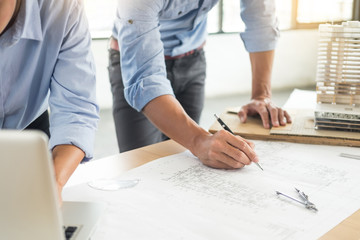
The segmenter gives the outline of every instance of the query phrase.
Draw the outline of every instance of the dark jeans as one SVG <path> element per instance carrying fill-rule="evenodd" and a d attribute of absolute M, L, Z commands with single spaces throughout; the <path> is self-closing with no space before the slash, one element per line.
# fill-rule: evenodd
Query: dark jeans
<path fill-rule="evenodd" d="M 118 144 L 120 152 L 124 152 L 130 150 L 162 141 L 168 139 L 165 135 L 160 132 L 146 117 L 142 112 L 138 112 L 128 104 L 124 96 L 124 87 L 122 79 L 120 61 L 120 54 L 118 50 L 109 49 L 109 66 L 108 68 L 113 98 L 113 114 L 115 125 Z M 167 73 L 167 78 L 171 83 L 175 96 L 187 113 L 194 121 L 199 122 L 204 103 L 204 89 L 206 74 L 206 63 L 204 51 L 203 49 L 196 50 L 194 54 L 186 56 L 182 58 L 173 60 L 164 60 L 166 65 Z"/>
<path fill-rule="evenodd" d="M 49 116 L 48 111 L 46 111 L 36 119 L 29 125 L 24 129 L 27 130 L 39 130 L 44 132 L 50 139 L 49 122 Z"/>

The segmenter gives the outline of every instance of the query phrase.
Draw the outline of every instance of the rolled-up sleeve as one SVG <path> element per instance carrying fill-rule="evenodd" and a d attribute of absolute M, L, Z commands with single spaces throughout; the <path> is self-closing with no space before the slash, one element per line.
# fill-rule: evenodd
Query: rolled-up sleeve
<path fill-rule="evenodd" d="M 241 0 L 241 17 L 244 22 L 246 27 L 244 32 L 240 33 L 240 35 L 244 43 L 245 47 L 248 52 L 258 52 L 267 51 L 275 49 L 280 33 L 278 27 L 278 22 L 277 18 L 275 14 L 275 0 Z"/>
<path fill-rule="evenodd" d="M 173 91 L 170 83 L 167 79 L 164 57 L 164 50 L 159 29 L 159 21 L 158 16 L 163 6 L 163 0 L 119 0 L 116 22 L 115 23 L 118 30 L 117 37 L 121 54 L 122 75 L 124 83 L 125 98 L 132 107 L 138 111 L 142 110 L 148 102 L 161 95 L 173 95 Z"/>
<path fill-rule="evenodd" d="M 50 87 L 50 97 L 49 101 L 51 114 L 50 115 L 50 130 L 51 136 L 49 144 L 51 149 L 57 145 L 68 144 L 75 145 L 85 152 L 85 161 L 93 157 L 93 152 L 95 133 L 97 126 L 99 109 L 96 100 L 96 82 L 94 62 L 90 47 L 91 39 L 88 29 L 88 25 L 82 5 L 76 4 L 76 6 L 70 11 L 64 38 L 51 80 Z"/>

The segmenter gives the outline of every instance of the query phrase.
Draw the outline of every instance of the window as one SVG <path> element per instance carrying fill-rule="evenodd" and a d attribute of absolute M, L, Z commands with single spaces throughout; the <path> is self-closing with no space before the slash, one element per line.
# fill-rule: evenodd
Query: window
<path fill-rule="evenodd" d="M 322 23 L 331 22 L 329 23 L 340 22 L 350 20 L 353 18 L 353 9 L 354 1 L 352 0 L 300 0 L 295 0 L 292 4 L 296 4 L 295 7 L 296 16 L 293 16 L 295 24 L 295 28 L 312 27 L 317 27 L 318 23 Z"/>
<path fill-rule="evenodd" d="M 280 29 L 317 28 L 319 23 L 332 22 L 340 22 L 350 20 L 359 15 L 359 11 L 360 0 L 276 0 L 276 13 L 278 17 Z M 240 1 L 236 0 L 220 0 L 216 9 L 211 10 L 209 17 L 209 27 L 208 29 L 210 33 L 235 32 L 240 31 L 245 27 L 240 19 Z M 216 22 L 218 24 L 212 24 Z"/>
<path fill-rule="evenodd" d="M 350 20 L 354 18 L 359 19 L 360 0 L 276 0 L 276 10 L 280 25 L 280 29 L 317 28 L 319 23 L 332 22 L 338 22 Z M 208 19 L 208 29 L 209 33 L 238 32 L 244 30 L 244 25 L 240 18 L 240 0 L 219 0 L 219 3 L 210 11 Z M 90 30 L 93 38 L 108 38 L 111 34 L 112 28 L 117 6 L 117 0 L 108 0 L 104 1 L 96 0 L 84 0 L 86 12 L 89 20 Z"/>
<path fill-rule="evenodd" d="M 214 9 L 212 9 L 209 15 L 208 25 L 208 29 L 209 33 L 235 32 L 239 32 L 243 30 L 245 26 L 240 17 L 240 0 L 220 0 Z M 291 0 L 276 0 L 277 14 L 279 21 L 280 25 L 280 29 L 289 29 L 291 26 L 291 8 L 292 4 Z"/>

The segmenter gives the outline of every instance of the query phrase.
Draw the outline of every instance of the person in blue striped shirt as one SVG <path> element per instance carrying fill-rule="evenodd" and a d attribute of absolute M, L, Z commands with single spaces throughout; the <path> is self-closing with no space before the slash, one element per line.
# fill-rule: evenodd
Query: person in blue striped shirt
<path fill-rule="evenodd" d="M 238 136 L 234 136 L 227 132 L 220 131 L 213 135 L 201 128 L 198 124 L 204 101 L 204 90 L 206 71 L 206 64 L 203 47 L 207 36 L 207 14 L 219 0 L 119 0 L 116 18 L 110 43 L 109 60 L 109 74 L 113 97 L 113 111 L 119 147 L 122 152 L 171 138 L 186 147 L 206 165 L 216 168 L 239 168 L 258 160 L 252 143 Z M 274 105 L 271 100 L 271 89 L 270 84 L 275 45 L 279 36 L 278 23 L 275 14 L 274 0 L 241 0 L 241 16 L 247 28 L 240 35 L 250 56 L 253 78 L 252 98 L 250 103 L 242 107 L 239 113 L 240 120 L 245 122 L 248 115 L 260 114 L 264 127 L 284 125 L 291 120 L 287 112 Z"/>
<path fill-rule="evenodd" d="M 95 83 L 95 68 L 90 46 L 91 40 L 82 2 L 78 0 L 67 1 L 51 0 L 0 0 L 0 129 L 36 129 L 41 130 L 50 136 L 49 145 L 53 155 L 57 186 L 60 194 L 64 185 L 80 162 L 92 158 L 95 133 L 97 126 L 99 109 L 96 102 Z M 47 110 L 50 106 L 50 120 Z"/>

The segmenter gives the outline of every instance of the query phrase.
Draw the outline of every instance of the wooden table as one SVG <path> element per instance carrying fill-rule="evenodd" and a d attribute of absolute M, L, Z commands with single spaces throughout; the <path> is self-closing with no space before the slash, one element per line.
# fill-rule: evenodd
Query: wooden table
<path fill-rule="evenodd" d="M 95 160 L 85 164 L 80 165 L 71 178 L 66 186 L 70 186 L 76 184 L 90 181 L 91 179 L 102 178 L 110 178 L 115 177 L 128 170 L 139 166 L 156 159 L 185 151 L 186 149 L 172 140 L 167 140 L 169 141 L 162 142 L 123 153 L 101 159 L 102 160 Z M 343 221 L 319 239 L 324 240 L 336 240 L 340 239 L 353 240 L 360 240 L 360 210 L 359 210 Z"/>
<path fill-rule="evenodd" d="M 284 126 L 268 129 L 263 128 L 260 117 L 248 117 L 247 122 L 245 123 L 241 123 L 239 117 L 233 112 L 229 112 L 227 111 L 221 114 L 220 117 L 234 133 L 248 139 L 260 140 L 281 141 L 300 143 L 311 144 L 345 146 L 360 147 L 360 134 L 357 132 L 335 131 L 323 130 L 314 130 L 313 110 L 309 109 L 287 109 L 292 118 L 293 122 Z M 222 129 L 221 125 L 216 121 L 211 125 L 208 132 L 214 133 Z"/>

